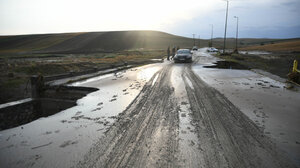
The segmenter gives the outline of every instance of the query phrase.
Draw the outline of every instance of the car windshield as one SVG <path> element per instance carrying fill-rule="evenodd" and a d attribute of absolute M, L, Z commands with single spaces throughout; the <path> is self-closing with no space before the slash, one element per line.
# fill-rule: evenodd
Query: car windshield
<path fill-rule="evenodd" d="M 178 50 L 177 53 L 180 54 L 186 54 L 191 52 L 188 50 Z"/>

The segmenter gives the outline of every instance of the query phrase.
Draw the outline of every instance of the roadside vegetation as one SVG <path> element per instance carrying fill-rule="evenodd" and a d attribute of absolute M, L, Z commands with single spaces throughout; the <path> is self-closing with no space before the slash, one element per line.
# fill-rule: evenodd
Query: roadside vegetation
<path fill-rule="evenodd" d="M 243 50 L 249 51 L 254 50 L 266 51 L 275 52 L 289 52 L 300 53 L 300 40 L 298 39 L 296 40 L 288 41 L 277 43 L 266 44 L 262 43 L 259 45 L 250 46 L 240 49 Z"/>
<path fill-rule="evenodd" d="M 223 55 L 218 54 L 217 56 L 223 59 L 241 64 L 251 69 L 261 69 L 281 77 L 287 79 L 287 74 L 291 72 L 293 65 L 293 61 L 296 60 L 300 61 L 300 40 L 293 40 L 291 41 L 286 41 L 268 44 L 264 45 L 254 45 L 239 49 L 241 51 L 249 51 L 249 52 L 242 52 L 245 54 L 239 53 L 235 53 Z M 249 54 L 251 51 L 264 51 L 271 52 L 268 54 L 259 54 L 259 52 L 256 54 Z"/>
<path fill-rule="evenodd" d="M 124 51 L 106 53 L 80 54 L 61 54 L 57 55 L 49 54 L 38 54 L 15 56 L 11 59 L 4 56 L 1 58 L 0 69 L 0 104 L 11 101 L 22 99 L 30 96 L 30 83 L 29 79 L 31 75 L 35 75 L 40 74 L 46 76 L 54 75 L 72 72 L 78 72 L 87 71 L 93 69 L 102 69 L 111 68 L 128 64 L 136 66 L 142 65 L 159 61 L 165 56 L 165 50 L 126 50 Z"/>

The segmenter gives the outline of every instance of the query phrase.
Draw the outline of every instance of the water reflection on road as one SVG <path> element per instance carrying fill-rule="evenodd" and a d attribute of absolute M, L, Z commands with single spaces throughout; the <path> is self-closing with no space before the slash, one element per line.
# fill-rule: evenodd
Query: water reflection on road
<path fill-rule="evenodd" d="M 104 135 L 105 132 L 114 121 L 116 116 L 125 109 L 140 92 L 146 82 L 161 68 L 163 64 L 154 64 L 130 69 L 113 74 L 109 74 L 73 83 L 72 86 L 82 86 L 99 88 L 99 90 L 88 95 L 77 101 L 77 106 L 65 110 L 61 112 L 46 118 L 41 118 L 33 122 L 11 129 L 0 131 L 0 167 L 69 167 L 74 166 L 89 149 L 98 138 Z"/>
<path fill-rule="evenodd" d="M 124 110 L 136 97 L 141 91 L 145 84 L 154 76 L 152 87 L 161 74 L 153 75 L 168 64 L 173 64 L 171 62 L 158 63 L 130 69 L 116 73 L 101 76 L 88 79 L 84 81 L 76 82 L 70 85 L 77 86 L 95 87 L 99 89 L 98 91 L 91 93 L 77 101 L 77 106 L 68 109 L 46 118 L 42 118 L 22 126 L 6 130 L 0 132 L 0 167 L 70 167 L 74 166 L 99 138 L 105 135 L 106 130 L 115 122 L 116 116 Z M 202 80 L 223 94 L 246 115 L 265 131 L 266 134 L 274 139 L 281 148 L 286 150 L 294 160 L 299 161 L 299 142 L 299 113 L 296 111 L 300 109 L 299 103 L 300 99 L 299 92 L 292 92 L 284 89 L 284 84 L 273 80 L 269 78 L 247 70 L 215 69 L 207 69 L 202 66 L 211 65 L 219 59 L 205 52 L 205 48 L 195 53 L 194 63 L 191 68 Z M 194 153 L 198 150 L 197 146 L 198 138 L 193 131 L 194 127 L 192 123 L 190 106 L 185 87 L 184 78 L 189 88 L 194 89 L 193 83 L 184 77 L 183 73 L 189 64 L 175 64 L 169 69 L 172 71 L 171 80 L 178 106 L 177 110 L 180 120 L 179 127 L 179 149 L 183 160 L 201 160 L 201 156 L 189 153 Z M 198 167 L 192 163 L 185 163 L 193 167 Z M 187 158 L 191 156 L 196 158 Z"/>

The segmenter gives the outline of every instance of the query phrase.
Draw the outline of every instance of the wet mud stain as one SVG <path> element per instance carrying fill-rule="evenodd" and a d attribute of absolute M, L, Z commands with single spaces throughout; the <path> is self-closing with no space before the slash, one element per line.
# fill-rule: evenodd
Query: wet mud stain
<path fill-rule="evenodd" d="M 43 133 L 43 135 L 47 135 L 52 134 L 52 131 L 45 131 L 47 132 Z"/>
<path fill-rule="evenodd" d="M 59 147 L 63 148 L 67 146 L 77 144 L 78 142 L 79 141 L 75 141 L 67 140 L 69 141 L 65 141 L 63 144 L 62 143 Z"/>
<path fill-rule="evenodd" d="M 97 108 L 96 108 L 91 111 L 91 112 L 98 111 L 99 111 L 103 108 L 101 107 Z"/>

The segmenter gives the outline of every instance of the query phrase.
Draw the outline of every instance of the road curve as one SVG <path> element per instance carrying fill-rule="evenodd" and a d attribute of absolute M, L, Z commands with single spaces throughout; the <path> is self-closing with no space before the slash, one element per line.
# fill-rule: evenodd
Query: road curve
<path fill-rule="evenodd" d="M 212 168 L 227 167 L 268 167 L 272 168 L 281 167 L 295 167 L 280 152 L 268 137 L 264 136 L 261 130 L 223 95 L 213 88 L 209 86 L 198 77 L 192 70 L 190 64 L 186 64 L 178 66 L 177 64 L 168 64 L 156 73 L 130 105 L 117 117 L 116 121 L 90 150 L 78 164 L 77 167 L 206 167 Z M 189 150 L 182 147 L 182 130 L 180 124 L 180 110 L 182 103 L 178 100 L 182 99 L 174 92 L 177 90 L 184 90 L 190 108 L 188 109 L 191 120 L 190 123 L 194 128 L 191 132 L 196 135 L 197 141 L 186 147 L 194 150 L 187 152 L 183 150 Z M 172 74 L 175 70 L 179 71 L 184 85 L 174 85 L 172 79 Z M 195 63 L 200 59 L 196 58 Z"/>

